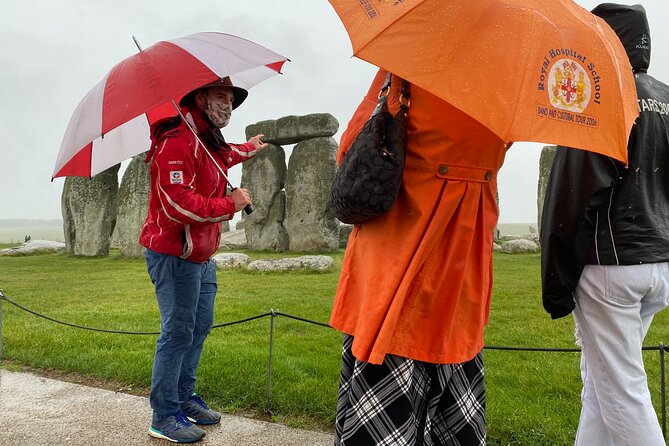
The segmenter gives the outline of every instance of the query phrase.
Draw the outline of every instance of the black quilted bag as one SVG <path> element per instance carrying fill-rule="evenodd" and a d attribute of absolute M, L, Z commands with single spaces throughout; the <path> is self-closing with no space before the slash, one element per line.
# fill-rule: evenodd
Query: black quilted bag
<path fill-rule="evenodd" d="M 331 205 L 337 218 L 342 222 L 350 224 L 362 223 L 386 213 L 395 201 L 400 191 L 405 160 L 407 138 L 406 117 L 410 103 L 408 82 L 402 80 L 402 89 L 399 112 L 393 117 L 388 109 L 387 100 L 392 77 L 389 73 L 379 95 L 379 100 L 370 118 L 365 124 L 343 159 L 334 179 L 331 189 Z"/>

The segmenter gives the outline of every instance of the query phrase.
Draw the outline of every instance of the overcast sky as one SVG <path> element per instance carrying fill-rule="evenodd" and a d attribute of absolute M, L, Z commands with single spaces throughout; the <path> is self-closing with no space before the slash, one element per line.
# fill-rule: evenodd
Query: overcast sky
<path fill-rule="evenodd" d="M 197 32 L 214 31 L 234 34 L 259 43 L 291 59 L 283 68 L 284 75 L 272 77 L 252 89 L 245 104 L 234 112 L 231 124 L 223 130 L 228 142 L 243 142 L 245 125 L 262 120 L 313 113 L 332 113 L 340 122 L 340 133 L 367 89 L 375 70 L 371 65 L 352 57 L 348 37 L 336 14 L 326 0 L 245 0 L 241 1 L 125 0 L 1 0 L 0 12 L 4 24 L 0 28 L 0 86 L 3 105 L 0 109 L 2 189 L 0 196 L 0 218 L 61 218 L 60 201 L 63 179 L 50 180 L 61 141 L 71 115 L 81 98 L 119 61 L 135 53 L 133 34 L 143 46 Z M 516 144 L 510 150 L 499 176 L 501 210 L 500 223 L 534 222 L 536 218 L 536 188 L 541 144 Z M 643 4 L 649 15 L 653 51 L 649 73 L 669 84 L 669 28 L 664 23 L 669 16 L 669 2 L 665 0 L 623 1 L 618 3 Z M 238 184 L 242 167 L 232 168 L 230 179 Z M 600 1 L 576 0 L 585 9 L 592 9 Z"/>

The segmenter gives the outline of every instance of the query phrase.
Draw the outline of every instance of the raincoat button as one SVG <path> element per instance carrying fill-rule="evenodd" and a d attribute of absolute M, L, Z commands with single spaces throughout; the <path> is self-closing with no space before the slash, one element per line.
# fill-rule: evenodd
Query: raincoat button
<path fill-rule="evenodd" d="M 486 181 L 490 181 L 492 178 L 492 172 L 488 171 L 485 174 L 485 179 Z"/>
<path fill-rule="evenodd" d="M 444 165 L 440 165 L 438 169 L 438 173 L 441 175 L 446 175 L 448 172 L 448 166 Z"/>

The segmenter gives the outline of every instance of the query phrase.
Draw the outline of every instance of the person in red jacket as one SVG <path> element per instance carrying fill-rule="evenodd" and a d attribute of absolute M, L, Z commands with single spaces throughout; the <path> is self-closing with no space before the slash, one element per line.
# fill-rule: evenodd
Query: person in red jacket
<path fill-rule="evenodd" d="M 244 101 L 249 92 L 233 85 L 228 77 L 188 93 L 180 102 L 182 116 L 157 121 L 152 127 L 152 147 L 149 153 L 151 182 L 147 217 L 143 225 L 139 241 L 146 249 L 147 269 L 155 288 L 161 319 L 161 330 L 154 357 L 150 398 L 153 414 L 149 435 L 181 443 L 199 441 L 206 433 L 195 424 L 205 425 L 219 423 L 221 415 L 210 408 L 195 391 L 196 373 L 205 340 L 213 324 L 214 301 L 217 290 L 215 266 L 210 257 L 218 249 L 221 233 L 221 222 L 232 219 L 233 215 L 252 202 L 246 189 L 235 189 L 227 196 L 227 171 L 229 167 L 249 159 L 269 145 L 261 141 L 262 135 L 256 135 L 243 144 L 228 144 L 219 130 L 228 124 L 232 111 Z"/>

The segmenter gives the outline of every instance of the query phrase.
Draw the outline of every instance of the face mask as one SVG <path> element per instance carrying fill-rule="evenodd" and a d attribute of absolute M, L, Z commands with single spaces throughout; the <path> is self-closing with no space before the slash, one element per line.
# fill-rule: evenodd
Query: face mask
<path fill-rule="evenodd" d="M 207 109 L 204 111 L 213 124 L 218 128 L 222 128 L 226 126 L 229 122 L 231 116 L 232 108 L 231 104 L 226 104 L 219 102 L 213 101 L 209 98 Z"/>

